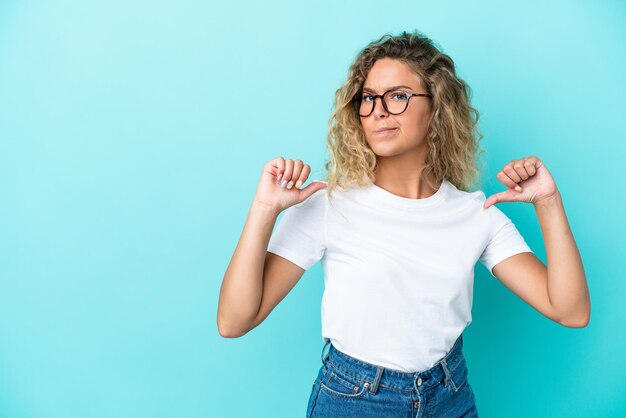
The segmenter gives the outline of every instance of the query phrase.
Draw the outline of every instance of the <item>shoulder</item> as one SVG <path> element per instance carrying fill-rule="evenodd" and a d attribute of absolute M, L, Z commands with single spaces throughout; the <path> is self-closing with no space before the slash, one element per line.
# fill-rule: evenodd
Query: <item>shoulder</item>
<path fill-rule="evenodd" d="M 455 185 L 449 182 L 448 183 L 448 190 L 446 200 L 447 198 L 448 203 L 454 206 L 462 207 L 469 206 L 473 208 L 482 208 L 483 205 L 486 199 L 486 195 L 482 190 L 470 191 L 466 191 L 457 189 Z"/>
<path fill-rule="evenodd" d="M 328 197 L 327 196 L 327 191 L 325 188 L 317 191 L 307 198 L 298 204 L 294 205 L 294 207 L 301 208 L 324 208 Z"/>
<path fill-rule="evenodd" d="M 489 222 L 494 222 L 502 221 L 506 216 L 495 204 L 485 209 L 483 206 L 487 198 L 485 192 L 482 190 L 468 191 L 459 190 L 450 182 L 449 186 L 447 199 L 449 204 L 454 207 L 461 209 L 465 212 L 468 211 Z"/>

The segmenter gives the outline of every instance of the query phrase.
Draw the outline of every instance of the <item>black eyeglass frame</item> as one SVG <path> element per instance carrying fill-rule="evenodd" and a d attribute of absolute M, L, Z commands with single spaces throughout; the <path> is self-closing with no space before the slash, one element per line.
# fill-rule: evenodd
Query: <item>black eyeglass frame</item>
<path fill-rule="evenodd" d="M 354 105 L 354 109 L 359 117 L 366 117 L 370 116 L 373 112 L 375 108 L 377 98 L 380 98 L 382 104 L 386 112 L 393 115 L 398 115 L 404 113 L 408 107 L 411 98 L 415 96 L 422 96 L 432 98 L 432 94 L 422 93 L 415 93 L 407 92 L 403 90 L 397 88 L 388 90 L 382 94 L 377 95 L 369 94 L 362 92 L 362 91 L 354 95 L 352 100 Z M 398 113 L 390 112 L 383 97 L 386 94 L 390 92 L 394 92 L 397 91 L 401 91 L 408 96 L 406 103 L 405 109 Z M 372 110 L 367 115 L 363 116 L 360 115 L 360 101 L 363 95 L 373 96 L 373 101 Z"/>

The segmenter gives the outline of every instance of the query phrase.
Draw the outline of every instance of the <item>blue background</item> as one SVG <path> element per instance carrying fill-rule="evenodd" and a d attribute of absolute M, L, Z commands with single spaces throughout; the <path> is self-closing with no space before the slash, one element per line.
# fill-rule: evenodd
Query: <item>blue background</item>
<path fill-rule="evenodd" d="M 313 168 L 310 180 L 320 178 L 326 157 L 325 140 L 334 91 L 345 79 L 349 64 L 360 49 L 383 34 L 418 29 L 433 39 L 457 63 L 459 75 L 472 87 L 488 162 L 484 190 L 487 196 L 506 189 L 494 176 L 508 161 L 531 155 L 540 157 L 557 182 L 584 263 L 592 299 L 592 320 L 586 329 L 569 329 L 550 321 L 513 294 L 477 264 L 472 323 L 465 332 L 465 354 L 481 417 L 617 417 L 626 414 L 624 380 L 626 365 L 623 192 L 625 144 L 626 5 L 620 1 L 437 2 L 307 1 L 210 3 L 198 1 L 2 1 L 0 5 L 0 417 L 303 417 L 312 384 L 321 363 L 320 306 L 323 289 L 321 265 L 313 266 L 265 322 L 240 339 L 221 338 L 215 322 L 221 281 L 239 238 L 264 164 L 277 156 L 303 160 Z M 545 250 L 535 211 L 529 203 L 498 203 L 545 263 Z"/>

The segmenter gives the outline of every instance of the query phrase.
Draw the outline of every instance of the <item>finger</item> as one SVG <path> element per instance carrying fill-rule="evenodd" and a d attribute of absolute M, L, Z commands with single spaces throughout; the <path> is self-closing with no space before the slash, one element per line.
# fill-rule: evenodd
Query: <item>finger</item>
<path fill-rule="evenodd" d="M 308 164 L 304 164 L 303 168 L 297 181 L 295 185 L 295 186 L 298 190 L 304 182 L 306 182 L 307 179 L 311 171 L 311 169 L 309 165 Z"/>
<path fill-rule="evenodd" d="M 318 190 L 323 189 L 327 187 L 327 185 L 325 182 L 317 181 L 313 181 L 313 182 L 306 186 L 306 187 L 300 190 L 301 194 L 300 196 L 303 202 L 305 200 Z"/>
<path fill-rule="evenodd" d="M 521 179 L 520 181 L 526 180 L 530 177 L 529 173 L 526 171 L 524 163 L 526 159 L 520 159 L 522 160 L 517 160 L 513 165 L 513 167 L 515 171 Z"/>
<path fill-rule="evenodd" d="M 503 171 L 499 171 L 496 176 L 503 184 L 509 188 L 514 189 L 517 185 L 517 183 L 509 177 L 510 176 Z"/>
<path fill-rule="evenodd" d="M 503 170 L 502 170 L 514 183 L 518 183 L 522 181 L 521 177 L 518 175 L 513 165 L 515 161 L 512 161 L 504 166 Z"/>
<path fill-rule="evenodd" d="M 286 186 L 287 189 L 291 189 L 299 177 L 302 170 L 303 164 L 302 160 L 295 160 L 294 163 L 293 171 L 290 179 Z"/>
<path fill-rule="evenodd" d="M 275 167 L 275 171 L 274 175 L 276 176 L 277 182 L 278 180 L 279 182 L 283 175 L 285 168 L 285 161 L 283 157 L 278 157 L 272 161 L 272 163 Z"/>
<path fill-rule="evenodd" d="M 487 209 L 488 208 L 492 205 L 496 203 L 497 199 L 495 196 L 496 195 L 492 195 L 487 198 L 483 204 L 483 209 Z"/>
<path fill-rule="evenodd" d="M 530 176 L 532 176 L 536 174 L 537 170 L 535 166 L 535 162 L 534 160 L 529 158 L 524 161 L 524 165 L 527 172 Z"/>
<path fill-rule="evenodd" d="M 285 163 L 285 169 L 284 174 L 282 178 L 282 182 L 280 186 L 281 188 L 285 188 L 287 184 L 291 179 L 291 176 L 293 171 L 294 161 L 286 158 Z"/>
<path fill-rule="evenodd" d="M 483 208 L 486 209 L 490 206 L 500 202 L 506 202 L 515 201 L 517 197 L 518 193 L 512 190 L 508 189 L 508 190 L 502 192 L 496 193 L 488 197 L 483 204 Z"/>

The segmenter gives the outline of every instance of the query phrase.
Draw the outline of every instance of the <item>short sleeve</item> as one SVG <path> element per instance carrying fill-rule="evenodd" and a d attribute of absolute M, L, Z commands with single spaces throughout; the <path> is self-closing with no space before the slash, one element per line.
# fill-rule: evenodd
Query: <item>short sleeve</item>
<path fill-rule="evenodd" d="M 326 249 L 325 235 L 326 203 L 326 189 L 320 189 L 304 201 L 285 210 L 282 215 L 269 240 L 267 251 L 287 259 L 305 270 L 311 267 L 322 258 Z"/>
<path fill-rule="evenodd" d="M 533 252 L 527 244 L 513 222 L 497 207 L 493 205 L 486 210 L 491 212 L 489 218 L 489 239 L 479 259 L 479 260 L 489 271 L 491 275 L 495 277 L 492 270 L 495 265 L 507 258 L 516 254 L 524 252 Z"/>

